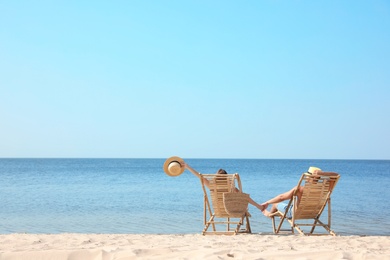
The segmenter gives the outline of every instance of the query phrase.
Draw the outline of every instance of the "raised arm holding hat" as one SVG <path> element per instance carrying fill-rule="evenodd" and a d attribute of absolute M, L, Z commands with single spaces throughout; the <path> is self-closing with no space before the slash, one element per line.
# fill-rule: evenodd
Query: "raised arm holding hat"
<path fill-rule="evenodd" d="M 164 172 L 168 175 L 174 177 L 181 175 L 184 171 L 186 169 L 187 169 L 194 175 L 200 179 L 201 178 L 201 174 L 186 163 L 185 162 L 182 158 L 175 156 L 168 158 L 165 162 L 163 166 Z M 248 202 L 254 206 L 260 209 L 261 209 L 261 205 L 256 202 L 250 197 L 249 198 Z M 210 184 L 208 179 L 204 178 L 203 179 L 204 185 L 208 188 L 210 188 Z M 220 169 L 217 172 L 217 174 L 227 174 L 226 170 Z M 240 192 L 240 190 L 236 188 L 235 189 L 236 192 Z"/>

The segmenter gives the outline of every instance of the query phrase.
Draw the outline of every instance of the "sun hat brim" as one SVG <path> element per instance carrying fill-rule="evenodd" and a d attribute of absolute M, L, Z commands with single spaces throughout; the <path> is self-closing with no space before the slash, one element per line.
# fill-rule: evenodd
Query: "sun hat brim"
<path fill-rule="evenodd" d="M 309 167 L 308 171 L 307 172 L 307 173 L 312 174 L 316 171 L 321 171 L 321 169 L 317 167 Z"/>
<path fill-rule="evenodd" d="M 183 173 L 185 169 L 184 165 L 184 161 L 182 158 L 175 156 L 173 156 L 169 158 L 164 162 L 163 169 L 166 174 L 173 177 L 177 176 Z M 169 168 L 169 164 L 176 162 L 180 164 L 180 171 L 175 173 L 170 171 Z"/>

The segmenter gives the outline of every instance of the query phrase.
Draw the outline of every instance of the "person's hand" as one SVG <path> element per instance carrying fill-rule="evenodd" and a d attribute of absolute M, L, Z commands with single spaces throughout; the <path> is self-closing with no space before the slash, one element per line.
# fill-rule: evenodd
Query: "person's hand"
<path fill-rule="evenodd" d="M 265 203 L 260 204 L 258 207 L 263 213 L 268 207 L 268 203 L 265 202 Z"/>

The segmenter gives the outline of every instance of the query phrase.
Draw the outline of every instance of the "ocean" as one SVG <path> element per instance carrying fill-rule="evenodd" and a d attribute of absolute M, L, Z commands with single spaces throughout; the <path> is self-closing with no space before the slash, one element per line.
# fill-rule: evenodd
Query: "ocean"
<path fill-rule="evenodd" d="M 0 159 L 0 233 L 86 233 L 149 234 L 172 234 L 201 233 L 203 226 L 203 193 L 199 179 L 187 171 L 176 177 L 167 176 L 162 168 L 165 159 Z M 239 172 L 244 192 L 249 193 L 254 200 L 261 203 L 280 193 L 287 191 L 297 184 L 300 176 L 312 165 L 326 171 L 338 172 L 341 176 L 332 196 L 332 228 L 338 235 L 390 235 L 390 203 L 390 160 L 320 160 L 216 159 L 184 159 L 188 165 L 202 173 L 214 173 L 221 167 L 229 173 Z M 259 210 L 250 205 L 252 233 L 272 233 L 271 220 L 263 216 Z"/>

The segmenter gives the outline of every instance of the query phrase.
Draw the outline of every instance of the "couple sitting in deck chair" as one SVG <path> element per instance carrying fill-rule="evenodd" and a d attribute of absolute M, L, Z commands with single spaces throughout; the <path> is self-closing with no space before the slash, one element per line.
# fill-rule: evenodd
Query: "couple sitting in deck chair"
<path fill-rule="evenodd" d="M 264 215 L 272 219 L 273 229 L 274 233 L 279 233 L 286 230 L 281 229 L 284 219 L 290 223 L 291 227 L 288 231 L 294 233 L 294 227 L 301 235 L 306 233 L 299 227 L 306 226 L 312 226 L 309 235 L 313 233 L 316 226 L 322 226 L 330 235 L 336 235 L 330 228 L 331 213 L 330 196 L 339 178 L 338 173 L 326 172 L 322 172 L 319 168 L 311 167 L 307 173 L 302 174 L 297 186 L 291 190 L 261 204 L 256 203 L 248 194 L 243 193 L 240 179 L 238 174 L 227 174 L 225 170 L 220 169 L 216 174 L 200 174 L 188 165 L 179 157 L 170 157 L 164 164 L 164 171 L 171 176 L 178 176 L 187 169 L 200 179 L 204 193 L 204 224 L 203 235 L 208 234 L 228 234 L 251 233 L 249 220 L 248 203 L 253 205 L 262 211 Z M 324 223 L 319 219 L 326 206 L 328 207 L 328 223 Z M 225 231 L 217 231 L 217 226 L 222 225 L 227 226 Z M 307 223 L 298 223 L 298 220 L 310 220 L 315 222 Z M 280 218 L 279 224 L 276 228 L 275 221 L 276 216 Z M 272 204 L 271 211 L 267 210 L 268 204 Z M 230 229 L 230 225 L 236 225 L 234 229 Z M 288 203 L 282 202 L 288 200 Z M 208 229 L 212 227 L 211 231 Z"/>

